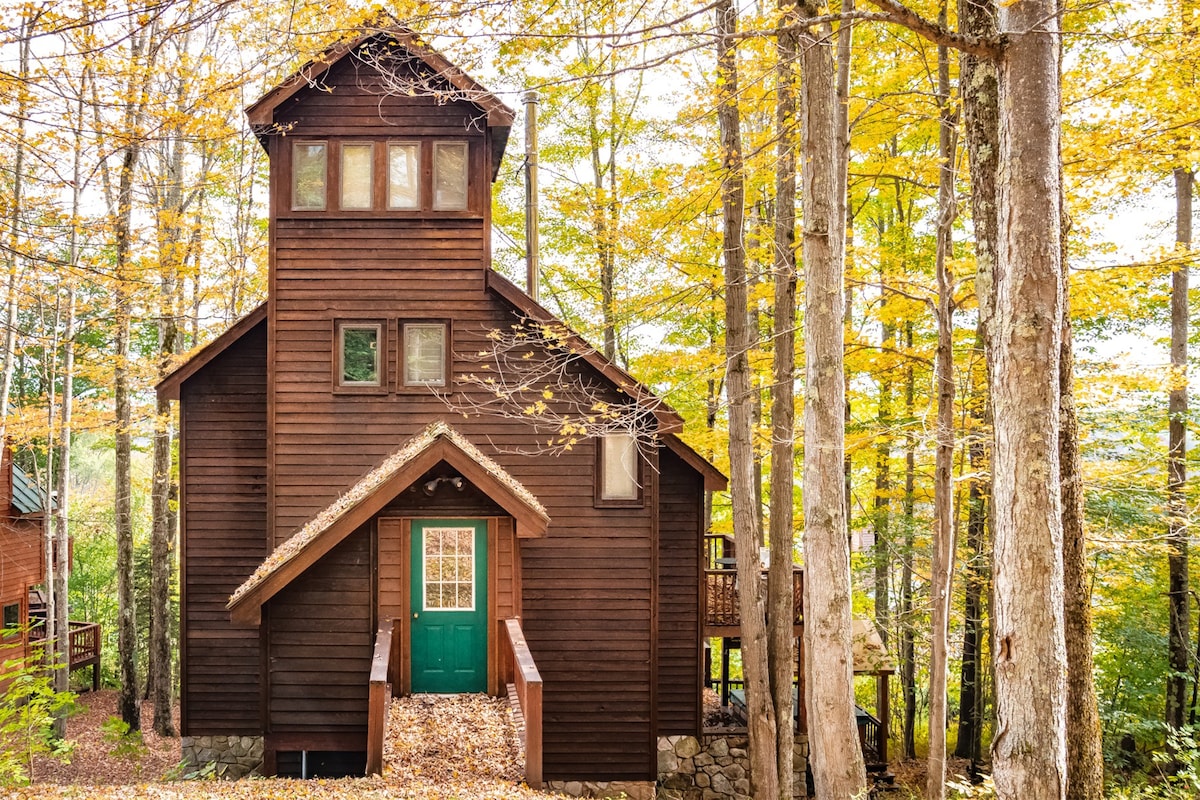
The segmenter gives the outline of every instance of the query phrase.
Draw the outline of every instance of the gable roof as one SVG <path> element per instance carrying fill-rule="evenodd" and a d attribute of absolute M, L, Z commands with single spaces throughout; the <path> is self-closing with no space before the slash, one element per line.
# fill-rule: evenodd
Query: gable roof
<path fill-rule="evenodd" d="M 665 446 L 702 476 L 704 489 L 708 491 L 723 491 L 728 486 L 728 478 L 716 467 L 676 435 L 670 434 L 662 437 Z"/>
<path fill-rule="evenodd" d="M 260 138 L 277 132 L 274 128 L 274 113 L 281 105 L 304 89 L 318 86 L 320 77 L 345 58 L 349 57 L 373 39 L 391 40 L 428 67 L 439 77 L 448 82 L 460 99 L 473 103 L 486 113 L 488 127 L 493 130 L 492 179 L 496 176 L 515 116 L 514 112 L 485 87 L 427 44 L 416 32 L 398 23 L 383 20 L 383 24 L 363 28 L 358 35 L 334 45 L 306 64 L 245 109 L 251 128 Z"/>
<path fill-rule="evenodd" d="M 566 341 L 572 351 L 612 383 L 614 387 L 634 400 L 639 406 L 653 414 L 659 427 L 657 432 L 661 435 L 680 431 L 683 427 L 683 418 L 663 400 L 621 368 L 610 361 L 522 290 L 496 271 L 488 269 L 486 280 L 487 289 L 496 294 L 525 316 L 537 322 L 561 326 L 566 333 Z"/>
<path fill-rule="evenodd" d="M 442 420 L 431 424 L 388 457 L 278 547 L 231 596 L 227 605 L 235 622 L 258 624 L 263 604 L 380 510 L 398 494 L 439 463 L 445 461 L 514 517 L 518 538 L 531 538 L 544 535 L 550 520 L 545 508 L 531 493 L 499 465 Z"/>
<path fill-rule="evenodd" d="M 155 387 L 160 398 L 178 400 L 182 383 L 192 376 L 222 353 L 252 329 L 267 319 L 267 303 L 264 302 L 239 320 L 223 333 L 196 352 L 191 357 L 161 379 Z"/>

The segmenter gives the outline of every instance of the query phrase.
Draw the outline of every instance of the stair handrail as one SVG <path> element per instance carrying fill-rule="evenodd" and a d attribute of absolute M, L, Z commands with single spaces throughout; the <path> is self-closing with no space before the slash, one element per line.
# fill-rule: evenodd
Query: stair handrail
<path fill-rule="evenodd" d="M 531 788 L 540 788 L 542 783 L 542 696 L 543 682 L 528 646 L 518 618 L 511 618 L 503 621 L 508 644 L 507 653 L 510 660 L 508 664 L 525 725 L 525 781 Z"/>
<path fill-rule="evenodd" d="M 380 621 L 375 640 L 370 674 L 366 772 L 368 776 L 382 774 L 384 742 L 386 734 L 388 712 L 392 695 L 392 685 L 389 677 L 393 630 L 393 621 L 389 618 Z"/>

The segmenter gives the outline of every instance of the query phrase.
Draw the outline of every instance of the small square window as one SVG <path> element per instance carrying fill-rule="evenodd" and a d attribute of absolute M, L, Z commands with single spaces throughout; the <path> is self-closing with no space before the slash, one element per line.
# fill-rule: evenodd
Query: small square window
<path fill-rule="evenodd" d="M 445 386 L 447 382 L 447 325 L 443 323 L 406 323 L 401 326 L 403 345 L 403 386 Z"/>
<path fill-rule="evenodd" d="M 326 183 L 327 177 L 326 146 L 325 142 L 297 142 L 293 144 L 292 175 L 293 183 L 292 190 L 293 194 L 292 209 L 297 210 L 324 210 L 326 206 Z"/>
<path fill-rule="evenodd" d="M 420 209 L 420 145 L 416 143 L 391 143 L 388 150 L 388 209 Z"/>
<path fill-rule="evenodd" d="M 341 208 L 348 210 L 370 210 L 373 206 L 373 166 L 374 146 L 370 144 L 343 144 L 341 148 Z"/>
<path fill-rule="evenodd" d="M 434 184 L 434 210 L 465 210 L 468 206 L 468 146 L 466 142 L 436 142 L 434 146 L 433 180 Z"/>
<path fill-rule="evenodd" d="M 18 627 L 20 622 L 20 604 L 10 604 L 3 607 L 3 628 L 8 629 L 14 629 Z"/>
<path fill-rule="evenodd" d="M 641 501 L 641 486 L 639 480 L 639 457 L 636 439 L 632 435 L 624 433 L 614 433 L 603 436 L 599 443 L 599 500 L 634 503 Z"/>
<path fill-rule="evenodd" d="M 382 324 L 343 324 L 338 327 L 339 385 L 354 387 L 375 387 L 382 386 L 380 353 Z"/>

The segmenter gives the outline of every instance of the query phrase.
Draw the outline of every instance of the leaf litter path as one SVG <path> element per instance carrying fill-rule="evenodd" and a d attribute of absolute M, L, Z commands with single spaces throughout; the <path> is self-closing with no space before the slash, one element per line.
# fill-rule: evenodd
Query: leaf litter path
<path fill-rule="evenodd" d="M 418 695 L 394 699 L 390 712 L 384 752 L 385 776 L 403 783 L 412 780 L 481 780 L 520 785 L 523 777 L 523 762 L 519 740 L 507 699 L 475 694 L 458 695 Z"/>
<path fill-rule="evenodd" d="M 522 783 L 523 768 L 519 742 L 507 700 L 479 695 L 406 697 L 393 701 L 385 747 L 385 773 L 383 777 L 316 780 L 259 779 L 230 782 L 210 781 L 167 782 L 150 780 L 113 785 L 53 785 L 45 783 L 18 789 L 0 788 L 0 800 L 285 800 L 442 800 L 561 800 L 561 796 L 532 790 Z"/>

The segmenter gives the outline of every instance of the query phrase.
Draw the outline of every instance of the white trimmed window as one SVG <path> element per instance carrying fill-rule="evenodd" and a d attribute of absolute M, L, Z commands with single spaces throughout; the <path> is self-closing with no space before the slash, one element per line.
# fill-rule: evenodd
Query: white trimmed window
<path fill-rule="evenodd" d="M 423 573 L 424 607 L 425 611 L 440 610 L 470 611 L 475 609 L 475 530 L 469 527 L 463 528 L 426 528 L 424 532 Z"/>
<path fill-rule="evenodd" d="M 367 143 L 346 143 L 341 146 L 340 178 L 341 188 L 340 207 L 345 210 L 369 210 L 373 208 L 373 175 L 374 145 Z"/>
<path fill-rule="evenodd" d="M 326 142 L 294 142 L 292 152 L 292 210 L 322 210 L 326 209 L 327 151 Z"/>
<path fill-rule="evenodd" d="M 468 206 L 468 144 L 464 142 L 435 142 L 433 153 L 433 180 L 434 187 L 433 209 L 438 210 L 465 210 Z"/>
<path fill-rule="evenodd" d="M 600 499 L 604 501 L 635 502 L 641 499 L 641 487 L 639 481 L 639 461 L 637 443 L 633 436 L 625 433 L 609 433 L 600 440 Z"/>
<path fill-rule="evenodd" d="M 388 209 L 419 209 L 421 205 L 420 174 L 420 144 L 414 143 L 390 143 L 388 147 Z"/>
<path fill-rule="evenodd" d="M 403 364 L 402 381 L 405 386 L 445 386 L 447 382 L 447 353 L 448 347 L 447 324 L 440 323 L 402 323 L 401 328 L 403 347 Z"/>
<path fill-rule="evenodd" d="M 378 323 L 345 323 L 338 326 L 339 384 L 348 387 L 378 387 L 382 385 L 380 353 L 382 338 L 382 325 Z"/>

